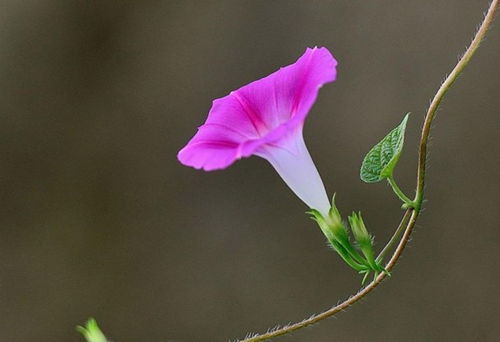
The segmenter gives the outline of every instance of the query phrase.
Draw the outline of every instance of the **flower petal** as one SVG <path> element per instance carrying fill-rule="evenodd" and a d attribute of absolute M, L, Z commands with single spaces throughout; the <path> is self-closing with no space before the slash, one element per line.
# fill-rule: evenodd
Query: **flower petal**
<path fill-rule="evenodd" d="M 301 127 L 309 110 L 316 99 L 319 88 L 325 83 L 335 80 L 337 62 L 326 48 L 308 48 L 304 54 L 293 64 L 282 68 L 268 76 L 244 86 L 224 97 L 214 101 L 206 122 L 184 148 L 178 153 L 178 158 L 183 164 L 208 171 L 225 168 L 238 159 L 252 155 L 261 146 L 265 144 L 279 144 L 280 140 L 287 136 L 289 132 Z"/>
<path fill-rule="evenodd" d="M 279 145 L 263 145 L 257 150 L 255 154 L 269 161 L 281 177 L 285 182 L 299 198 L 311 208 L 319 211 L 322 215 L 327 215 L 330 208 L 330 203 L 320 176 L 313 162 L 303 139 L 302 130 L 299 129 L 294 133 L 289 134 L 286 139 L 281 140 Z"/>
<path fill-rule="evenodd" d="M 248 139 L 245 135 L 224 124 L 209 123 L 204 125 L 199 128 L 197 133 L 193 139 L 178 153 L 178 158 L 183 164 L 208 171 L 225 168 L 235 161 L 238 157 L 238 151 L 242 143 Z"/>
<path fill-rule="evenodd" d="M 295 117 L 297 122 L 303 121 L 315 100 L 317 96 L 319 88 L 324 84 L 335 80 L 337 62 L 328 50 L 323 48 L 308 48 L 304 54 L 294 64 L 284 67 L 268 76 L 244 86 L 233 93 L 246 100 L 250 108 L 269 131 Z"/>
<path fill-rule="evenodd" d="M 236 156 L 238 145 L 235 145 L 228 142 L 218 141 L 199 141 L 188 145 L 179 152 L 178 157 L 182 164 L 191 166 L 197 169 L 204 169 L 205 171 L 209 171 L 226 168 L 236 160 Z"/>

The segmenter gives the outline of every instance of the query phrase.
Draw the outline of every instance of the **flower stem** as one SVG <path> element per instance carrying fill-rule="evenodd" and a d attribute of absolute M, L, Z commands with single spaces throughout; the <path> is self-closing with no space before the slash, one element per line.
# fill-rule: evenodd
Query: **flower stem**
<path fill-rule="evenodd" d="M 286 326 L 282 328 L 266 333 L 254 336 L 240 341 L 241 342 L 259 342 L 268 340 L 272 338 L 284 335 L 319 322 L 322 320 L 332 316 L 346 309 L 358 301 L 374 289 L 387 277 L 388 273 L 382 272 L 369 284 L 358 292 L 341 303 L 319 314 L 313 316 L 300 322 Z M 408 209 L 407 212 L 410 216 L 410 220 L 406 226 L 405 232 L 389 262 L 386 264 L 385 269 L 389 272 L 394 266 L 405 248 L 417 219 L 418 213 L 415 209 Z"/>
<path fill-rule="evenodd" d="M 422 130 L 419 151 L 419 161 L 417 175 L 417 188 L 415 200 L 416 203 L 421 203 L 423 199 L 426 169 L 427 147 L 428 140 L 430 133 L 431 125 L 437 110 L 444 96 L 468 64 L 478 48 L 481 42 L 484 38 L 491 24 L 500 5 L 498 0 L 493 0 L 474 38 L 462 57 L 442 84 L 435 95 L 428 109 L 424 122 Z"/>
<path fill-rule="evenodd" d="M 427 144 L 430 133 L 431 125 L 442 99 L 454 82 L 470 61 L 475 52 L 483 39 L 494 18 L 495 14 L 499 7 L 500 0 L 493 0 L 483 21 L 473 40 L 460 60 L 438 90 L 430 105 L 425 118 L 422 130 L 419 148 L 419 161 L 417 175 L 417 190 L 415 200 L 411 201 L 417 205 L 407 209 L 400 225 L 395 233 L 396 237 L 391 238 L 387 246 L 391 247 L 397 239 L 401 227 L 405 227 L 402 238 L 385 267 L 388 272 L 392 270 L 401 255 L 407 244 L 416 222 L 423 200 L 426 170 Z M 282 328 L 242 340 L 239 342 L 258 342 L 268 340 L 272 338 L 284 335 L 319 322 L 344 310 L 360 300 L 378 286 L 386 277 L 387 273 L 382 272 L 369 284 L 354 295 L 345 300 L 339 304 L 321 313 L 297 323 L 286 326 Z M 403 222 L 410 216 L 406 225 Z M 382 254 L 387 252 L 385 247 L 381 254 Z"/>
<path fill-rule="evenodd" d="M 408 218 L 410 215 L 409 211 L 406 211 L 398 227 L 389 241 L 377 257 L 376 260 L 379 263 L 381 263 L 386 255 L 390 250 L 396 243 L 398 241 L 399 237 L 406 227 L 406 222 Z"/>

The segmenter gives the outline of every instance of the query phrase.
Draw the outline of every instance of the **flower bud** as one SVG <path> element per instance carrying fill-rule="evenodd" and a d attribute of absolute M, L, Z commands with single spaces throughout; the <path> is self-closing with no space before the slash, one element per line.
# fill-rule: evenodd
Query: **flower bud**
<path fill-rule="evenodd" d="M 365 246 L 372 246 L 372 240 L 370 235 L 367 230 L 363 220 L 361 216 L 361 213 L 357 214 L 354 211 L 350 217 L 348 218 L 354 237 L 360 246 L 360 247 Z"/>
<path fill-rule="evenodd" d="M 380 265 L 375 261 L 373 249 L 373 240 L 366 227 L 362 218 L 361 213 L 356 214 L 354 211 L 348 218 L 351 230 L 357 243 L 359 248 L 365 257 L 370 266 L 374 270 L 380 270 Z"/>

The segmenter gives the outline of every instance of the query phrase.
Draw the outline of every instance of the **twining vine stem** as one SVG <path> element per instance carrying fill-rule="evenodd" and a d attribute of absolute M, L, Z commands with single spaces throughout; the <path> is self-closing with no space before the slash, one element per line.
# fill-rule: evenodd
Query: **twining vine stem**
<path fill-rule="evenodd" d="M 413 202 L 415 206 L 407 209 L 398 228 L 388 244 L 389 249 L 397 239 L 403 227 L 405 227 L 403 235 L 390 259 L 385 267 L 387 271 L 391 271 L 397 262 L 408 242 L 421 209 L 425 184 L 427 152 L 427 145 L 433 119 L 442 100 L 445 95 L 461 73 L 468 64 L 484 38 L 493 21 L 495 15 L 500 6 L 500 0 L 493 0 L 473 40 L 461 58 L 441 85 L 434 97 L 428 109 L 424 120 L 419 147 L 416 196 Z M 369 284 L 354 295 L 335 306 L 321 313 L 299 322 L 277 329 L 241 340 L 238 342 L 258 342 L 267 340 L 290 333 L 310 325 L 317 323 L 322 320 L 332 316 L 346 309 L 368 294 L 380 284 L 386 277 L 387 273 L 381 273 Z M 384 248 L 379 257 L 384 256 L 388 249 Z"/>
<path fill-rule="evenodd" d="M 493 0 L 483 21 L 474 38 L 462 57 L 445 80 L 435 95 L 428 109 L 423 125 L 419 149 L 419 161 L 417 179 L 417 194 L 415 199 L 418 203 L 422 203 L 425 181 L 427 150 L 427 144 L 431 128 L 431 125 L 437 110 L 444 96 L 468 64 L 478 48 L 485 35 L 492 23 L 496 13 L 500 5 L 498 0 Z"/>

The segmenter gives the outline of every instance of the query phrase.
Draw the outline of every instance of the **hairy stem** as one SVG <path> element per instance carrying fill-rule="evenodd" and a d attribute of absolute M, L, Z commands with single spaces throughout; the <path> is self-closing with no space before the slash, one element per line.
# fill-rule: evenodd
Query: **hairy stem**
<path fill-rule="evenodd" d="M 469 62 L 483 39 L 494 18 L 495 14 L 499 7 L 500 0 L 493 0 L 481 25 L 469 47 L 438 90 L 430 105 L 424 120 L 419 148 L 419 161 L 417 175 L 417 188 L 415 200 L 413 201 L 416 205 L 415 208 L 409 208 L 403 217 L 400 226 L 405 227 L 403 235 L 397 247 L 385 267 L 386 271 L 391 271 L 397 262 L 408 242 L 419 214 L 423 198 L 426 170 L 427 145 L 433 119 L 440 104 L 444 96 Z M 284 335 L 319 322 L 344 310 L 355 303 L 368 294 L 380 284 L 386 277 L 387 273 L 381 273 L 368 285 L 352 296 L 335 306 L 321 313 L 297 323 L 292 324 L 269 332 L 241 340 L 239 342 L 258 342 L 268 340 L 272 338 Z M 398 239 L 393 237 L 387 245 L 391 245 Z M 399 235 L 400 227 L 395 231 L 395 235 Z M 409 217 L 406 227 L 404 221 Z M 385 247 L 381 254 L 386 252 Z"/>
<path fill-rule="evenodd" d="M 474 38 L 462 57 L 442 84 L 435 95 L 429 107 L 423 124 L 419 149 L 419 161 L 417 175 L 417 186 L 415 202 L 421 203 L 423 199 L 425 181 L 428 140 L 431 128 L 431 125 L 437 110 L 443 98 L 453 84 L 468 64 L 478 48 L 481 42 L 484 38 L 492 22 L 499 7 L 499 0 L 493 0 L 483 20 L 483 21 Z"/>
<path fill-rule="evenodd" d="M 242 340 L 239 342 L 258 342 L 268 340 L 272 338 L 284 335 L 316 323 L 322 320 L 332 316 L 354 304 L 374 289 L 386 278 L 387 274 L 382 271 L 370 284 L 363 288 L 357 293 L 344 301 L 328 310 L 309 318 L 297 323 L 286 326 L 282 328 Z M 411 215 L 404 234 L 391 258 L 385 267 L 388 272 L 394 267 L 405 247 L 415 224 L 418 214 L 417 210 L 410 209 L 406 212 Z"/>

